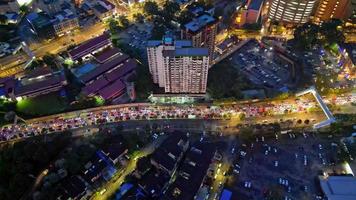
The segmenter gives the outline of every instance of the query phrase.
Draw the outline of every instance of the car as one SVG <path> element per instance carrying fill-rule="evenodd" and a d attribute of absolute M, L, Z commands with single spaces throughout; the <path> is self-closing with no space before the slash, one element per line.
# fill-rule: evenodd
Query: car
<path fill-rule="evenodd" d="M 277 167 L 278 167 L 279 164 L 278 161 L 274 161 L 274 166 Z"/>
<path fill-rule="evenodd" d="M 235 174 L 239 174 L 241 172 L 239 170 L 235 169 L 233 171 Z"/>

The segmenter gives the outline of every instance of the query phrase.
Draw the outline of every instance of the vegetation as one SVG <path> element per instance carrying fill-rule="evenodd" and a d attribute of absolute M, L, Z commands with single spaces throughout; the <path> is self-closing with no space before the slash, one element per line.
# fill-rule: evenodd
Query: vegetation
<path fill-rule="evenodd" d="M 247 87 L 247 83 L 242 77 L 240 73 L 236 68 L 231 65 L 229 61 L 223 61 L 217 64 L 210 69 L 208 76 L 208 88 L 207 90 L 213 99 L 220 99 L 233 98 L 238 99 L 242 97 L 241 93 L 241 89 L 245 88 Z"/>
<path fill-rule="evenodd" d="M 56 62 L 55 63 L 56 57 L 54 54 L 46 53 L 42 58 L 38 58 L 32 61 L 32 62 L 27 68 L 28 71 L 32 71 L 32 70 L 43 67 L 48 67 L 55 71 L 59 70 L 59 68 Z"/>
<path fill-rule="evenodd" d="M 25 5 L 20 6 L 19 10 L 21 14 L 25 15 L 26 14 L 30 12 L 30 9 L 28 5 L 24 4 Z"/>
<path fill-rule="evenodd" d="M 340 44 L 344 42 L 345 38 L 341 29 L 342 21 L 335 19 L 324 22 L 319 26 L 310 22 L 304 24 L 296 28 L 294 32 L 294 38 L 296 38 L 294 42 L 296 47 L 302 50 L 308 50 L 317 44 L 322 45 L 334 44 L 335 43 Z"/>
<path fill-rule="evenodd" d="M 256 31 L 261 30 L 262 26 L 262 25 L 258 23 L 254 23 L 250 24 L 247 23 L 243 25 L 243 28 L 251 31 Z"/>
<path fill-rule="evenodd" d="M 296 28 L 294 32 L 294 38 L 297 38 L 297 41 L 295 41 L 295 46 L 300 49 L 303 50 L 307 50 L 311 49 L 314 46 L 319 43 L 318 38 L 319 27 L 316 25 L 312 23 L 308 22 L 309 23 L 304 23 L 304 24 Z"/>
<path fill-rule="evenodd" d="M 5 24 L 7 20 L 7 17 L 4 15 L 0 14 L 0 24 Z"/>
<path fill-rule="evenodd" d="M 10 39 L 12 38 L 15 33 L 17 29 L 16 25 L 12 24 L 7 24 L 9 25 L 0 25 L 0 42 L 6 42 Z"/>
<path fill-rule="evenodd" d="M 25 141 L 17 142 L 12 146 L 10 144 L 2 147 L 0 154 L 0 199 L 6 200 L 19 199 L 31 186 L 36 176 L 48 165 L 52 158 L 57 157 L 60 152 L 70 143 L 70 132 L 63 133 L 49 136 L 36 137 Z"/>
<path fill-rule="evenodd" d="M 144 19 L 144 15 L 140 13 L 135 13 L 133 16 L 134 19 L 136 23 L 143 23 L 145 18 Z"/>
<path fill-rule="evenodd" d="M 147 66 L 142 65 L 138 65 L 137 69 L 136 70 L 136 75 L 134 78 L 136 93 L 138 102 L 139 101 L 143 101 L 147 99 L 149 95 L 151 95 L 154 88 L 154 84 Z"/>
<path fill-rule="evenodd" d="M 64 112 L 66 107 L 67 107 L 67 102 L 65 98 L 58 95 L 58 93 L 50 93 L 52 94 L 43 95 L 36 97 L 23 99 L 18 101 L 16 105 L 16 110 L 19 114 L 23 114 L 26 116 L 37 116 L 55 114 L 55 113 Z"/>
<path fill-rule="evenodd" d="M 146 16 L 147 17 L 151 17 L 155 15 L 159 15 L 159 9 L 158 4 L 154 1 L 145 1 L 143 9 L 144 13 Z"/>

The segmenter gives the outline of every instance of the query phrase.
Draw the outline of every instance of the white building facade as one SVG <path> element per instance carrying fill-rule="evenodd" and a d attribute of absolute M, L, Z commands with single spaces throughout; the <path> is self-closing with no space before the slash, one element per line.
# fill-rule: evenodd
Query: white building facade
<path fill-rule="evenodd" d="M 150 72 L 153 78 L 153 82 L 164 88 L 166 93 L 202 94 L 206 92 L 207 79 L 209 66 L 209 52 L 208 48 L 192 48 L 192 41 L 182 40 L 174 41 L 170 38 L 166 38 L 162 41 L 149 41 L 147 49 L 148 60 Z"/>

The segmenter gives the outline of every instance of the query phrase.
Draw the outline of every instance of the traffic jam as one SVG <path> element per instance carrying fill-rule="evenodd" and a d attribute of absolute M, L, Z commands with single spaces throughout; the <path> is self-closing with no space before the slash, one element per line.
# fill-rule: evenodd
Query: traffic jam
<path fill-rule="evenodd" d="M 0 130 L 0 141 L 6 141 L 21 138 L 50 133 L 103 124 L 132 120 L 145 120 L 168 119 L 223 119 L 227 120 L 235 117 L 239 117 L 242 113 L 246 117 L 259 117 L 281 115 L 289 113 L 307 113 L 308 109 L 317 107 L 318 105 L 316 101 L 305 99 L 297 99 L 292 101 L 284 101 L 274 104 L 270 103 L 236 104 L 220 106 L 198 105 L 167 105 L 137 104 L 130 104 L 104 107 L 93 109 L 84 110 L 72 115 L 67 113 L 36 119 L 29 123 L 13 124 L 3 126 Z M 337 103 L 337 105 L 344 105 L 352 102 L 356 102 L 356 95 L 345 95 L 331 99 L 327 99 L 324 103 Z"/>

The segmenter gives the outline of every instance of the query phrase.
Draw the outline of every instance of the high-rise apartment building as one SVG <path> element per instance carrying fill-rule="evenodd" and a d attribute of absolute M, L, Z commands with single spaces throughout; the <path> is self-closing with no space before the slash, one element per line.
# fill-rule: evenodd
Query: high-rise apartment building
<path fill-rule="evenodd" d="M 320 22 L 328 20 L 332 18 L 334 18 L 344 20 L 348 19 L 351 15 L 352 13 L 351 4 L 351 0 L 320 0 L 315 15 L 315 20 L 316 22 Z"/>
<path fill-rule="evenodd" d="M 214 60 L 214 52 L 216 33 L 217 35 L 218 20 L 214 17 L 209 14 L 205 13 L 195 18 L 192 21 L 182 26 L 181 35 L 182 39 L 191 40 L 193 45 L 193 47 L 201 47 L 208 48 L 210 61 Z"/>
<path fill-rule="evenodd" d="M 165 37 L 162 41 L 153 40 L 148 42 L 147 47 L 147 51 L 149 67 L 150 72 L 152 75 L 154 83 L 159 84 L 160 87 L 164 87 L 166 93 L 204 94 L 206 91 L 207 80 L 209 64 L 209 52 L 207 48 L 202 48 L 192 47 L 192 42 L 188 40 L 176 40 L 176 41 L 169 37 Z"/>
<path fill-rule="evenodd" d="M 271 0 L 270 3 L 268 14 L 268 18 L 271 20 L 280 21 L 288 23 L 304 23 L 308 21 L 311 15 L 316 2 L 316 0 Z"/>

